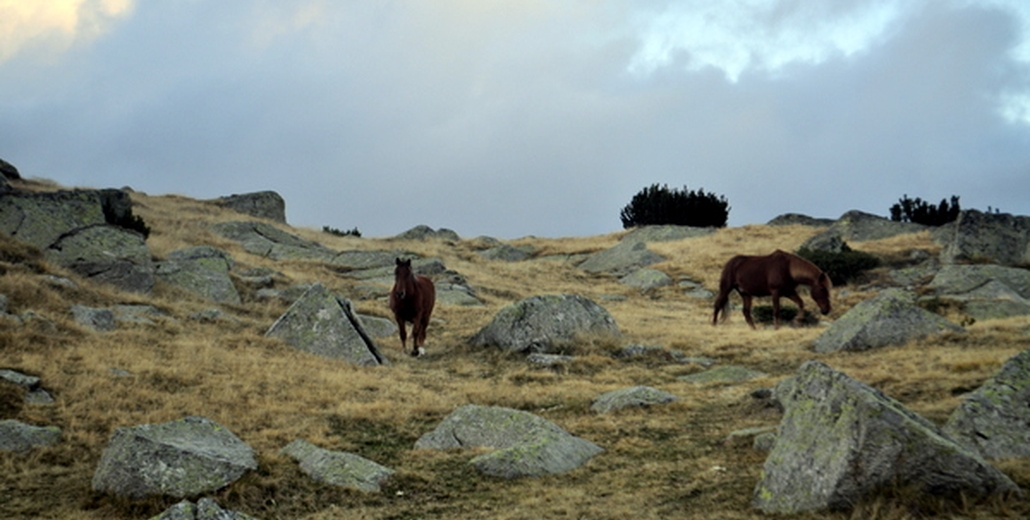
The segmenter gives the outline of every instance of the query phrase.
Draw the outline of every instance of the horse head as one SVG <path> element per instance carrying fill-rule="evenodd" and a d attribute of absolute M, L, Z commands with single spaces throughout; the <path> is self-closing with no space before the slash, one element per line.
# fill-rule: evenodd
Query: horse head
<path fill-rule="evenodd" d="M 811 296 L 819 307 L 822 314 L 826 315 L 831 311 L 830 290 L 833 286 L 829 276 L 824 272 L 818 276 L 816 281 L 811 287 Z"/>
<path fill-rule="evenodd" d="M 394 291 L 399 298 L 404 299 L 414 282 L 414 277 L 410 259 L 402 260 L 396 257 L 395 262 L 395 282 Z"/>

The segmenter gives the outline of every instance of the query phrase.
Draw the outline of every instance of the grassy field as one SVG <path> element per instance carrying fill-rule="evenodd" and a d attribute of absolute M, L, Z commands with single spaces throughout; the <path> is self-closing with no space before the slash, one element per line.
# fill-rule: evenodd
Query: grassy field
<path fill-rule="evenodd" d="M 0 366 L 39 376 L 57 400 L 53 406 L 21 406 L 15 391 L 2 387 L 0 418 L 63 428 L 63 442 L 25 454 L 0 453 L 0 518 L 136 519 L 158 514 L 176 500 L 156 499 L 133 502 L 91 492 L 92 474 L 114 428 L 202 415 L 227 427 L 256 450 L 261 468 L 211 496 L 223 506 L 266 519 L 541 518 L 762 518 L 749 504 L 765 456 L 747 446 L 727 446 L 726 435 L 738 429 L 778 424 L 780 414 L 749 395 L 791 375 L 806 360 L 817 359 L 892 396 L 941 425 L 966 392 L 977 387 L 1008 358 L 1030 347 L 1030 318 L 974 323 L 967 334 L 945 335 L 860 354 L 815 354 L 809 346 L 821 328 L 749 329 L 737 310 L 728 323 L 712 327 L 710 301 L 691 299 L 676 285 L 645 293 L 620 285 L 615 278 L 578 271 L 571 259 L 615 245 L 622 234 L 564 239 L 523 238 L 510 242 L 537 250 L 533 260 L 511 263 L 484 260 L 476 254 L 481 239 L 448 242 L 339 237 L 311 229 L 286 229 L 336 250 L 405 250 L 442 259 L 447 267 L 464 275 L 486 305 L 479 307 L 438 306 L 429 329 L 426 358 L 407 358 L 396 336 L 378 341 L 392 367 L 361 368 L 303 353 L 262 335 L 287 306 L 282 302 L 260 300 L 244 289 L 242 305 L 220 307 L 237 319 L 213 323 L 190 320 L 188 315 L 214 305 L 162 284 L 148 297 L 81 282 L 73 288 L 47 283 L 40 274 L 74 276 L 42 261 L 37 252 L 0 237 L 0 294 L 8 295 L 10 313 L 35 312 L 55 325 L 36 320 L 23 325 L 0 318 Z M 606 449 L 583 467 L 561 476 L 507 481 L 480 476 L 468 466 L 469 452 L 413 451 L 414 441 L 457 407 L 468 403 L 518 408 L 542 416 Z M 522 356 L 469 347 L 468 340 L 506 304 L 544 293 L 577 293 L 597 301 L 613 315 L 623 333 L 622 339 L 584 338 L 567 347 L 577 360 L 559 370 L 529 366 Z M 153 230 L 148 243 L 156 259 L 181 248 L 208 243 L 232 253 L 238 268 L 269 267 L 281 273 L 277 286 L 318 281 L 343 296 L 355 294 L 356 283 L 323 263 L 276 262 L 250 254 L 208 230 L 211 223 L 246 218 L 199 200 L 134 193 L 135 210 Z M 806 227 L 747 226 L 721 230 L 709 236 L 648 245 L 668 259 L 656 266 L 676 279 L 689 278 L 715 290 L 722 264 L 733 254 L 764 254 L 778 248 L 791 251 L 819 230 Z M 381 494 L 367 494 L 313 483 L 279 449 L 299 437 L 325 448 L 353 452 L 397 470 Z M 975 518 L 1030 518 L 1030 505 L 1019 501 L 949 505 L 920 500 L 921 512 L 909 507 L 913 497 L 887 496 L 871 499 L 850 513 L 801 515 L 805 518 L 906 518 L 919 514 Z M 760 370 L 770 376 L 740 384 L 691 384 L 676 378 L 702 370 L 698 365 L 672 363 L 662 355 L 621 360 L 610 354 L 627 344 L 656 345 Z M 72 322 L 69 307 L 76 303 L 99 307 L 131 302 L 153 305 L 170 314 L 153 325 L 125 325 L 110 333 L 91 333 Z M 632 385 L 650 385 L 681 397 L 673 404 L 601 415 L 589 411 L 590 402 L 600 393 Z M 927 234 L 849 245 L 897 264 L 914 248 L 937 251 Z M 835 288 L 831 321 L 874 292 L 884 277 L 875 271 L 857 285 Z M 996 464 L 1024 489 L 1030 489 L 1030 460 L 1012 460 Z M 360 313 L 389 316 L 385 300 L 353 300 Z"/>

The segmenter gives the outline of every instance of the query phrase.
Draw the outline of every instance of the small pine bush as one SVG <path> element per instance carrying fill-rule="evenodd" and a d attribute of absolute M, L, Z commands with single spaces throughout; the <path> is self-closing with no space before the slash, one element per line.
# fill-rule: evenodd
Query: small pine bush
<path fill-rule="evenodd" d="M 103 209 L 105 221 L 109 224 L 130 230 L 138 232 L 146 239 L 150 236 L 151 229 L 142 218 L 132 213 L 131 208 L 120 214 L 113 210 L 111 206 L 105 205 Z"/>
<path fill-rule="evenodd" d="M 336 236 L 349 236 L 360 237 L 362 236 L 360 232 L 357 227 L 350 230 L 344 231 L 331 227 L 325 224 L 322 228 L 323 232 Z"/>
<path fill-rule="evenodd" d="M 728 219 L 729 206 L 725 197 L 706 192 L 702 189 L 688 191 L 685 185 L 682 190 L 674 189 L 670 190 L 667 185 L 655 184 L 638 192 L 628 205 L 621 210 L 620 217 L 624 228 L 649 225 L 678 225 L 700 227 L 725 227 Z"/>
<path fill-rule="evenodd" d="M 834 252 L 805 249 L 797 251 L 798 255 L 809 260 L 830 276 L 832 283 L 836 286 L 841 286 L 856 279 L 864 272 L 880 266 L 881 262 L 876 256 L 860 251 L 852 250 L 845 242 L 841 252 Z"/>
<path fill-rule="evenodd" d="M 906 194 L 899 201 L 890 208 L 890 219 L 899 222 L 908 222 L 937 227 L 955 221 L 958 217 L 961 210 L 958 196 L 952 196 L 950 203 L 946 200 L 942 199 L 939 205 L 933 205 L 919 198 L 911 199 Z"/>

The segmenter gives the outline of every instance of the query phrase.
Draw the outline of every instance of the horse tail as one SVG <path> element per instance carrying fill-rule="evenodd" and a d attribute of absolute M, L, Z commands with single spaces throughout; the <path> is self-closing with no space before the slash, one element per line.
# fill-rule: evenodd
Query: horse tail
<path fill-rule="evenodd" d="M 720 277 L 719 292 L 714 302 L 713 326 L 720 322 L 726 322 L 729 310 L 729 295 L 733 288 L 733 272 L 735 268 L 736 258 L 733 258 L 725 265 Z"/>

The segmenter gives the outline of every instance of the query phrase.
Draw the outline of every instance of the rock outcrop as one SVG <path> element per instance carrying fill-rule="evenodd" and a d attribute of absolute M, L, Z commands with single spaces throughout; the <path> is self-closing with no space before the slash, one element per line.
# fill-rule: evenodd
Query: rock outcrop
<path fill-rule="evenodd" d="M 29 425 L 16 420 L 0 420 L 0 451 L 7 451 L 23 453 L 37 447 L 52 445 L 60 441 L 62 433 L 59 428 L 51 426 L 42 427 Z"/>
<path fill-rule="evenodd" d="M 102 455 L 92 481 L 93 490 L 138 500 L 150 496 L 189 497 L 218 490 L 237 480 L 248 470 L 258 469 L 253 450 L 225 427 L 203 417 L 189 416 L 180 420 L 159 424 L 151 424 L 128 428 L 117 428 Z"/>
<path fill-rule="evenodd" d="M 934 424 L 912 412 L 894 399 L 819 362 L 809 361 L 800 368 L 795 376 L 779 384 L 774 391 L 775 398 L 785 409 L 775 445 L 764 464 L 762 478 L 754 490 L 753 505 L 766 513 L 785 514 L 823 510 L 848 510 L 860 501 L 886 488 L 899 487 L 937 497 L 981 499 L 996 494 L 1021 493 L 1017 485 L 1002 473 L 946 436 Z"/>
<path fill-rule="evenodd" d="M 1025 350 L 1004 363 L 1000 370 L 979 388 L 964 398 L 961 405 L 953 412 L 943 430 L 962 445 L 987 459 L 1030 458 L 1030 350 Z"/>
<path fill-rule="evenodd" d="M 241 298 L 229 274 L 234 262 L 228 253 L 209 246 L 199 246 L 169 253 L 166 260 L 157 264 L 155 273 L 158 280 L 182 288 L 203 298 L 217 303 L 240 304 Z"/>
<path fill-rule="evenodd" d="M 937 315 L 915 305 L 909 297 L 893 292 L 889 292 L 860 303 L 832 323 L 830 327 L 813 342 L 815 351 L 823 353 L 838 351 L 860 351 L 892 345 L 899 345 L 921 337 L 947 332 L 963 332 L 962 328 Z"/>
<path fill-rule="evenodd" d="M 323 449 L 299 438 L 283 448 L 282 452 L 298 462 L 302 471 L 316 481 L 336 486 L 347 487 L 369 492 L 379 492 L 381 484 L 395 472 L 391 469 L 354 454 Z"/>
<path fill-rule="evenodd" d="M 490 407 L 467 405 L 456 410 L 431 432 L 422 436 L 415 444 L 415 449 L 449 449 L 494 448 L 494 451 L 473 458 L 469 463 L 483 474 L 502 478 L 537 477 L 568 472 L 580 466 L 604 450 L 593 443 L 572 435 L 555 424 L 528 412 L 499 407 Z"/>
<path fill-rule="evenodd" d="M 565 294 L 536 296 L 506 306 L 497 313 L 492 321 L 473 337 L 472 344 L 476 346 L 495 346 L 507 351 L 552 353 L 564 343 L 572 340 L 579 334 L 619 335 L 619 329 L 611 315 L 603 308 L 587 298 L 577 295 Z"/>
<path fill-rule="evenodd" d="M 643 407 L 669 403 L 680 399 L 673 394 L 646 386 L 634 386 L 605 393 L 595 398 L 591 406 L 591 410 L 598 413 L 608 413 L 628 407 Z"/>
<path fill-rule="evenodd" d="M 325 357 L 344 360 L 356 365 L 365 366 L 389 364 L 367 333 L 349 301 L 332 295 L 321 283 L 316 283 L 285 312 L 267 331 L 266 336 L 279 338 L 295 348 Z"/>
<path fill-rule="evenodd" d="M 1030 217 L 999 213 L 986 213 L 975 210 L 965 210 L 960 213 L 958 219 L 937 235 L 939 241 L 943 243 L 940 260 L 945 263 L 961 263 L 974 261 L 979 263 L 988 262 L 1009 266 L 1030 266 Z"/>
<path fill-rule="evenodd" d="M 285 224 L 286 220 L 284 199 L 274 191 L 261 191 L 249 193 L 232 195 L 215 199 L 215 204 L 231 209 L 237 212 L 260 218 L 266 219 Z"/>

